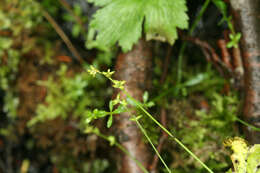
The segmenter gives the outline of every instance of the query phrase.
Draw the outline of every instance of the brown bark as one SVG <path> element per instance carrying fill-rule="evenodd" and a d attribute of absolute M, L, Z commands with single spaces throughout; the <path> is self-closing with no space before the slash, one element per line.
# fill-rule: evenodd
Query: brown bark
<path fill-rule="evenodd" d="M 234 13 L 236 23 L 242 34 L 242 39 L 241 41 L 243 58 L 243 62 L 245 73 L 245 95 L 243 111 L 243 115 L 246 121 L 255 126 L 260 128 L 260 21 L 258 17 L 256 17 L 260 15 L 260 0 L 230 0 Z M 248 140 L 252 143 L 260 143 L 260 133 L 249 128 L 247 128 L 246 132 Z"/>
<path fill-rule="evenodd" d="M 133 48 L 130 52 L 120 54 L 117 59 L 116 66 L 116 72 L 115 76 L 117 80 L 122 80 L 126 81 L 125 89 L 130 95 L 136 99 L 141 101 L 143 93 L 147 87 L 148 76 L 151 65 L 151 51 L 147 42 L 140 40 Z M 119 115 L 115 117 L 116 125 L 116 134 L 120 143 L 129 151 L 129 153 L 142 163 L 143 166 L 147 168 L 149 163 L 150 155 L 146 145 L 142 139 L 142 135 L 135 122 L 130 120 L 132 113 L 127 112 Z M 118 162 L 119 164 L 119 173 L 141 173 L 142 171 L 138 166 L 133 160 L 123 153 L 119 153 L 119 158 Z M 123 93 L 120 94 L 123 95 Z"/>

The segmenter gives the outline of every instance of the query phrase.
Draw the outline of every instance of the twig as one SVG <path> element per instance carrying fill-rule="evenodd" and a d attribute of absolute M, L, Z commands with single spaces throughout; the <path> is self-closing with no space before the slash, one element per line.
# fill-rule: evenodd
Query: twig
<path fill-rule="evenodd" d="M 233 70 L 232 67 L 231 63 L 230 62 L 231 58 L 226 45 L 226 41 L 223 39 L 219 39 L 217 43 L 219 48 L 220 48 L 221 52 L 222 56 L 221 54 L 222 60 L 227 66 L 228 67 Z"/>
<path fill-rule="evenodd" d="M 208 61 L 208 58 L 213 64 L 222 76 L 224 74 L 220 66 L 224 68 L 228 73 L 232 75 L 232 71 L 226 64 L 221 61 L 218 55 L 212 47 L 205 41 L 200 40 L 200 39 L 188 36 L 183 36 L 181 37 L 183 40 L 190 41 L 195 44 L 199 46 L 202 50 Z M 210 59 L 209 57 L 210 54 Z"/>
<path fill-rule="evenodd" d="M 83 63 L 83 59 L 78 52 L 71 42 L 67 36 L 56 22 L 49 14 L 48 12 L 43 9 L 42 8 L 43 15 L 47 20 L 53 27 L 58 34 L 64 42 L 73 55 L 75 56 L 80 63 Z"/>

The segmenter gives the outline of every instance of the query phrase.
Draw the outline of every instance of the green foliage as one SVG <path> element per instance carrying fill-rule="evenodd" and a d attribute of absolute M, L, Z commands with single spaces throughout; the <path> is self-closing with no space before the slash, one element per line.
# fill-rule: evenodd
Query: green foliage
<path fill-rule="evenodd" d="M 227 47 L 229 48 L 233 47 L 238 48 L 238 44 L 240 40 L 241 36 L 241 33 L 233 33 L 229 35 L 231 41 L 229 43 L 228 41 Z"/>
<path fill-rule="evenodd" d="M 205 112 L 205 110 L 197 110 L 195 116 L 191 118 L 183 113 L 178 113 L 175 109 L 175 127 L 173 127 L 176 132 L 177 136 L 182 138 L 183 143 L 187 145 L 206 163 L 210 164 L 211 167 L 220 170 L 227 166 L 226 159 L 227 153 L 221 149 L 222 143 L 226 138 L 228 136 L 233 136 L 238 134 L 234 130 L 238 107 L 239 102 L 237 96 L 233 94 L 227 96 L 223 96 L 217 93 L 213 93 L 209 103 L 211 108 L 209 112 Z M 178 106 L 178 103 L 174 102 L 174 104 L 178 109 L 183 110 L 190 111 L 193 109 L 186 103 L 181 103 L 182 106 Z M 189 164 L 194 164 L 194 160 L 190 160 L 186 162 L 188 167 Z M 195 166 L 200 170 L 201 166 L 195 163 Z M 187 156 L 185 153 L 180 156 L 186 158 Z"/>
<path fill-rule="evenodd" d="M 213 93 L 212 107 L 213 107 L 208 115 L 205 112 L 201 111 L 197 111 L 196 114 L 204 119 L 202 122 L 207 123 L 210 127 L 216 131 L 219 131 L 220 134 L 223 134 L 223 137 L 229 133 L 232 129 L 232 125 L 236 120 L 237 113 L 238 109 L 239 100 L 238 100 L 237 96 L 232 94 L 227 96 L 223 96 L 216 93 Z"/>
<path fill-rule="evenodd" d="M 125 81 L 121 81 L 115 80 L 111 77 L 114 72 L 110 72 L 109 68 L 107 72 L 100 72 L 99 70 L 92 66 L 89 67 L 91 68 L 87 71 L 94 77 L 98 74 L 102 74 L 103 75 L 107 78 L 113 83 L 113 87 L 119 89 L 123 92 L 126 97 L 126 99 L 121 102 L 119 100 L 118 103 L 123 104 L 127 111 L 131 111 L 131 109 L 134 109 L 139 111 L 144 115 L 148 117 L 151 120 L 166 133 L 171 137 L 194 159 L 203 167 L 209 172 L 212 173 L 214 172 L 206 165 L 189 149 L 168 130 L 160 123 L 149 113 L 141 102 L 132 97 L 129 93 L 125 91 L 124 87 Z M 140 115 L 136 117 L 136 115 L 132 115 L 130 119 L 130 120 L 134 120 L 137 124 L 141 131 L 149 142 L 154 150 L 155 150 L 156 154 L 164 165 L 168 172 L 170 172 L 169 168 L 168 167 L 165 163 L 160 154 L 157 150 L 154 145 L 143 126 L 141 125 L 139 121 L 142 117 L 141 115 Z M 144 94 L 143 97 L 144 101 L 147 101 L 148 97 L 148 94 Z M 133 107 L 126 107 L 127 104 L 131 105 Z M 104 114 L 105 110 L 100 113 Z M 116 97 L 120 98 L 120 95 Z"/>
<path fill-rule="evenodd" d="M 93 167 L 91 172 L 96 173 L 100 173 L 104 172 L 107 167 L 108 169 L 109 163 L 107 160 L 103 160 L 97 159 L 93 162 Z"/>
<path fill-rule="evenodd" d="M 187 69 L 183 74 L 183 82 L 179 84 L 175 84 L 176 80 L 176 73 L 177 72 L 173 71 L 171 76 L 170 74 L 167 79 L 167 83 L 166 81 L 163 86 L 160 84 L 158 80 L 153 80 L 153 85 L 159 88 L 159 92 L 157 96 L 151 100 L 155 102 L 159 102 L 156 104 L 160 104 L 162 98 L 166 97 L 169 98 L 182 98 L 187 97 L 193 93 L 197 93 L 202 92 L 207 98 L 207 96 L 211 97 L 213 92 L 219 92 L 222 88 L 225 81 L 221 76 L 220 77 L 209 63 L 206 67 L 204 66 L 195 66 L 192 68 L 187 68 Z M 174 83 L 174 85 L 171 84 Z"/>
<path fill-rule="evenodd" d="M 119 114 L 125 112 L 126 112 L 126 110 L 124 106 L 123 105 L 119 105 L 114 111 L 113 108 L 113 103 L 112 99 L 109 103 L 109 107 L 110 111 L 109 112 L 107 111 L 95 109 L 94 108 L 93 112 L 89 111 L 87 116 L 86 123 L 88 124 L 92 121 L 96 119 L 102 118 L 108 116 L 109 116 L 107 123 L 107 127 L 110 128 L 112 124 L 113 120 L 113 115 Z"/>
<path fill-rule="evenodd" d="M 10 0 L 4 0 L 3 5 L 7 8 L 0 11 L 0 20 L 1 26 L 0 24 L 0 29 L 10 29 L 16 37 L 18 35 L 25 29 L 32 29 L 32 27 L 36 26 L 40 21 L 41 23 L 42 18 L 40 14 L 40 8 L 38 4 L 35 1 L 31 0 L 16 1 Z M 6 13 L 5 10 L 10 10 L 9 13 Z"/>
<path fill-rule="evenodd" d="M 135 121 L 141 131 L 148 141 L 152 147 L 154 151 L 163 164 L 166 170 L 170 173 L 171 173 L 171 171 L 165 162 L 156 148 L 150 138 L 146 131 L 140 123 L 139 120 L 142 116 L 135 117 L 135 116 L 131 119 L 134 121 Z"/>
<path fill-rule="evenodd" d="M 9 0 L 4 0 L 0 2 L 0 32 L 7 33 L 6 35 L 0 35 L 0 89 L 5 91 L 4 104 L 4 110 L 8 116 L 13 118 L 16 116 L 16 112 L 19 102 L 19 100 L 16 94 L 15 88 L 11 88 L 10 85 L 15 81 L 21 56 L 32 48 L 28 45 L 20 42 L 22 35 L 26 36 L 28 34 L 41 22 L 42 18 L 40 14 L 40 9 L 39 5 L 32 0 L 17 1 Z M 18 45 L 22 48 L 18 51 L 14 46 L 14 45 Z"/>
<path fill-rule="evenodd" d="M 17 110 L 19 103 L 19 98 L 16 96 L 14 91 L 10 90 L 11 91 L 7 92 L 4 98 L 4 103 L 5 103 L 3 108 L 4 112 L 6 112 L 8 117 L 13 118 L 15 118 L 17 114 Z"/>
<path fill-rule="evenodd" d="M 88 69 L 89 74 L 93 76 L 94 78 L 96 75 L 97 74 L 101 74 L 103 75 L 111 81 L 113 85 L 113 87 L 121 90 L 124 90 L 124 87 L 125 81 L 121 81 L 113 79 L 112 76 L 114 73 L 114 71 L 110 71 L 110 69 L 107 70 L 107 72 L 101 72 L 93 66 L 90 66 L 90 69 Z"/>
<path fill-rule="evenodd" d="M 232 23 L 232 16 L 228 16 L 227 7 L 226 3 L 222 0 L 213 0 L 214 5 L 215 4 L 222 14 L 223 15 L 221 21 L 218 23 L 221 24 L 224 22 L 228 23 L 227 24 L 229 29 L 230 29 L 231 33 L 229 36 L 230 37 L 230 41 L 227 45 L 228 48 L 232 48 L 233 47 L 237 48 L 241 37 L 241 33 L 236 33 L 234 27 Z"/>
<path fill-rule="evenodd" d="M 212 94 L 213 93 L 220 92 L 226 82 L 224 78 L 218 74 L 212 66 L 211 64 L 207 64 L 207 66 L 199 66 L 191 68 L 186 67 L 188 68 L 183 73 L 183 82 L 180 86 L 181 91 L 182 91 L 182 96 L 187 96 L 193 94 L 191 93 L 196 93 L 203 92 L 203 93 L 206 97 L 211 98 Z M 186 93 L 186 95 L 183 94 L 184 93 Z"/>
<path fill-rule="evenodd" d="M 122 145 L 117 142 L 114 136 L 107 136 L 99 132 L 101 131 L 96 127 L 90 126 L 88 126 L 86 127 L 84 132 L 88 134 L 91 133 L 92 133 L 102 138 L 110 143 L 110 146 L 115 146 L 117 147 L 128 156 L 135 162 L 144 173 L 149 173 L 146 168 L 142 165 L 140 161 L 139 162 L 136 158 L 132 156 L 132 154 L 127 151 Z"/>
<path fill-rule="evenodd" d="M 101 1 L 97 0 L 88 0 L 96 5 L 101 7 L 94 15 L 94 17 L 90 23 L 90 28 L 88 38 L 87 47 L 90 48 L 96 47 L 103 50 L 108 50 L 118 42 L 124 52 L 131 50 L 132 46 L 139 40 L 142 35 L 142 26 L 144 23 L 144 31 L 146 35 L 146 40 L 153 40 L 167 41 L 172 45 L 177 38 L 177 28 L 184 29 L 188 28 L 188 17 L 186 13 L 187 9 L 185 2 L 185 0 L 177 0 L 173 1 L 163 0 L 159 0 L 155 1 L 151 0 L 105 0 Z M 96 31 L 98 36 L 95 37 Z"/>
<path fill-rule="evenodd" d="M 113 71 L 101 72 L 94 67 L 90 67 L 89 73 L 96 78 L 92 78 L 86 71 L 87 67 L 79 72 L 73 71 L 72 77 L 69 67 L 62 64 L 56 75 L 51 76 L 45 81 L 39 81 L 38 84 L 46 88 L 47 94 L 44 102 L 37 107 L 36 114 L 28 123 L 30 127 L 40 123 L 58 118 L 67 119 L 71 118 L 79 120 L 79 127 L 87 133 L 91 132 L 109 141 L 111 146 L 116 146 L 131 157 L 131 153 L 127 153 L 116 141 L 115 136 L 103 136 L 98 128 L 92 126 L 95 120 L 107 117 L 106 127 L 110 128 L 113 124 L 113 116 L 136 108 L 138 117 L 134 115 L 130 118 L 136 122 L 147 139 L 153 147 L 158 141 L 160 128 L 185 149 L 194 158 L 188 159 L 187 154 L 181 154 L 188 166 L 186 170 L 192 171 L 188 168 L 196 159 L 200 165 L 195 164 L 200 173 L 202 164 L 209 172 L 213 172 L 152 116 L 145 110 L 155 105 L 150 101 L 148 91 L 143 94 L 143 102 L 138 101 L 125 93 L 128 99 L 121 99 L 119 94 L 114 100 L 108 101 L 108 109 L 104 108 L 105 100 L 112 92 L 111 88 L 105 89 L 106 79 L 97 74 L 102 74 L 111 81 L 114 87 L 124 92 L 124 82 L 112 79 Z M 146 40 L 154 40 L 165 41 L 171 44 L 178 38 L 176 28 L 185 29 L 188 25 L 187 8 L 184 0 L 156 0 L 88 0 L 88 2 L 100 7 L 90 24 L 87 47 L 91 48 L 95 47 L 104 50 L 111 50 L 106 52 L 99 52 L 93 63 L 96 68 L 103 64 L 111 65 L 116 51 L 111 49 L 117 42 L 124 52 L 129 51 L 145 32 Z M 184 73 L 184 82 L 177 85 L 173 82 L 166 82 L 165 88 L 160 88 L 161 95 L 177 98 L 187 98 L 192 93 L 199 92 L 209 96 L 211 108 L 208 113 L 202 110 L 196 112 L 194 119 L 186 116 L 176 116 L 176 129 L 176 135 L 182 139 L 197 155 L 201 156 L 203 162 L 218 170 L 227 167 L 220 144 L 215 141 L 221 141 L 227 136 L 234 135 L 233 130 L 237 112 L 238 97 L 234 94 L 223 96 L 217 93 L 215 89 L 225 81 L 209 69 L 205 72 Z M 0 36 L 0 89 L 5 91 L 5 101 L 4 110 L 10 116 L 15 117 L 19 101 L 16 95 L 16 90 L 10 89 L 11 84 L 15 81 L 18 70 L 20 60 L 23 54 L 35 48 L 22 43 L 21 50 L 16 50 L 14 45 L 20 36 L 29 35 L 42 19 L 39 6 L 33 0 L 4 0 L 12 5 L 3 10 L 2 2 L 0 2 L 0 31 L 11 31 L 11 36 Z M 61 154 L 51 156 L 51 161 L 56 165 L 61 173 L 78 173 L 77 161 Z M 223 21 L 227 22 L 232 32 L 230 36 L 231 40 L 228 46 L 236 46 L 240 38 L 240 34 L 234 34 L 231 18 L 227 17 L 226 6 L 222 0 L 213 0 L 223 14 Z M 82 172 L 100 173 L 106 171 L 109 165 L 107 160 L 95 159 L 90 167 L 89 161 L 83 164 Z M 259 155 L 259 146 L 255 146 L 247 150 L 248 158 L 248 173 L 259 173 L 256 167 L 259 162 L 255 162 Z M 75 24 L 72 29 L 72 36 L 77 37 L 84 32 L 82 27 L 71 14 L 65 14 L 64 19 Z M 53 13 L 58 14 L 57 4 L 52 5 L 58 1 L 43 0 L 42 5 Z M 45 54 L 47 63 L 53 56 L 53 52 L 49 51 L 53 45 L 49 42 L 44 45 L 46 50 Z M 86 23 L 87 18 L 83 16 L 79 5 L 75 5 L 72 11 Z M 164 164 L 168 172 L 171 172 L 158 152 L 157 154 Z M 0 129 L 1 133 L 8 135 L 8 131 Z M 164 103 L 159 95 L 157 101 Z M 13 13 L 6 13 L 10 8 Z M 179 172 L 175 168 L 172 172 Z M 139 162 L 140 167 L 146 171 Z M 236 155 L 241 151 L 235 151 Z"/>
<path fill-rule="evenodd" d="M 40 4 L 41 4 L 41 5 L 44 9 L 48 9 L 48 11 L 51 15 L 52 13 L 52 16 L 55 16 L 59 14 L 60 5 L 59 1 L 47 0 L 42 0 Z"/>
<path fill-rule="evenodd" d="M 0 89 L 4 91 L 9 91 L 5 93 L 4 102 L 4 110 L 10 118 L 15 118 L 16 116 L 16 111 L 18 107 L 19 101 L 18 96 L 17 98 L 15 89 L 9 87 L 10 84 L 16 79 L 16 75 L 18 71 L 18 67 L 20 59 L 20 57 L 19 52 L 11 48 L 11 44 L 2 49 L 0 47 L 0 55 L 2 50 L 2 54 L 7 53 L 7 62 L 3 62 L 4 55 L 3 55 L 2 56 L 2 60 L 0 57 Z M 5 39 L 11 42 L 13 41 L 10 39 Z M 1 36 L 0 38 L 0 45 L 1 43 Z M 4 42 L 3 45 L 5 44 Z"/>
<path fill-rule="evenodd" d="M 125 112 L 126 112 L 126 108 L 127 104 L 126 100 L 120 100 L 120 94 L 118 94 L 116 98 L 114 100 L 110 100 L 109 105 L 109 113 L 108 111 L 95 109 L 93 112 L 88 112 L 88 116 L 86 120 L 87 125 L 88 124 L 92 121 L 96 119 L 102 118 L 108 116 L 109 116 L 109 118 L 107 122 L 107 126 L 108 128 L 111 127 L 113 120 L 113 115 L 118 114 Z M 120 81 L 112 79 L 112 76 L 114 72 L 109 69 L 108 70 L 107 72 L 100 72 L 99 70 L 92 66 L 91 65 L 89 70 L 88 68 L 88 73 L 94 77 L 97 75 L 95 74 L 101 74 L 105 76 L 107 78 L 113 83 L 113 87 L 116 88 L 120 89 L 124 89 L 124 87 L 125 81 Z M 120 105 L 119 106 L 114 109 L 114 105 L 115 107 L 116 105 Z"/>
<path fill-rule="evenodd" d="M 95 113 L 91 114 L 89 108 L 96 107 L 100 107 L 104 105 L 103 99 L 96 99 L 100 97 L 101 98 L 106 96 L 108 90 L 104 90 L 97 95 L 97 93 L 93 91 L 87 91 L 87 89 L 92 88 L 100 88 L 104 84 L 106 80 L 102 77 L 94 79 L 86 72 L 77 73 L 72 77 L 67 76 L 68 67 L 65 65 L 61 65 L 60 69 L 57 72 L 57 77 L 51 77 L 46 81 L 40 81 L 39 84 L 46 87 L 48 91 L 46 96 L 45 103 L 38 105 L 36 112 L 36 116 L 29 121 L 28 125 L 31 126 L 39 122 L 43 122 L 47 120 L 51 120 L 60 117 L 64 119 L 68 118 L 71 114 L 75 118 L 81 118 L 84 125 L 86 119 L 90 120 L 102 117 L 104 116 L 103 112 L 97 111 L 92 111 Z"/>
<path fill-rule="evenodd" d="M 226 147 L 230 147 L 232 149 L 233 153 L 231 156 L 231 160 L 232 160 L 235 172 L 236 173 L 260 173 L 260 167 L 259 169 L 260 161 L 260 144 L 256 144 L 252 146 L 248 146 L 246 141 L 241 138 L 237 137 L 233 138 L 230 138 L 223 142 Z"/>
<path fill-rule="evenodd" d="M 152 142 L 152 143 L 157 145 L 158 143 L 160 133 L 160 129 L 156 126 L 154 126 L 154 123 L 149 117 L 145 116 L 145 115 L 142 110 L 138 109 L 137 110 L 137 114 L 140 115 L 138 119 L 142 125 L 142 126 L 145 130 L 149 136 L 149 137 Z M 144 108 L 148 109 L 156 105 L 155 104 L 153 101 L 150 101 L 149 94 L 146 90 L 143 95 L 143 102 L 140 102 L 140 103 Z M 134 103 L 129 99 L 127 99 L 129 103 L 133 106 L 138 106 Z M 150 142 L 148 141 L 144 139 L 145 141 L 146 142 Z"/>
<path fill-rule="evenodd" d="M 149 94 L 146 90 L 143 95 L 143 104 L 142 102 L 143 106 L 143 107 L 148 108 L 150 108 L 154 106 L 156 104 L 154 102 L 150 101 L 149 100 Z"/>
<path fill-rule="evenodd" d="M 108 160 L 104 159 L 95 159 L 92 163 L 88 162 L 86 162 L 81 165 L 78 160 L 76 160 L 73 158 L 66 158 L 66 160 L 64 160 L 61 156 L 57 155 L 58 156 L 53 156 L 51 157 L 51 161 L 56 165 L 60 173 L 79 173 L 79 169 L 81 173 L 90 173 L 88 172 L 95 173 L 102 173 L 109 167 L 109 163 Z"/>
<path fill-rule="evenodd" d="M 83 24 L 87 22 L 87 17 L 82 15 L 84 14 L 83 13 L 81 8 L 79 4 L 75 4 L 73 7 L 73 14 L 65 13 L 63 17 L 67 22 L 71 22 L 73 23 L 72 32 L 72 36 L 76 38 L 81 34 L 86 34 L 85 29 L 83 25 Z M 77 17 L 80 21 L 79 21 L 75 18 Z M 75 14 L 76 16 L 76 17 L 74 16 Z"/>

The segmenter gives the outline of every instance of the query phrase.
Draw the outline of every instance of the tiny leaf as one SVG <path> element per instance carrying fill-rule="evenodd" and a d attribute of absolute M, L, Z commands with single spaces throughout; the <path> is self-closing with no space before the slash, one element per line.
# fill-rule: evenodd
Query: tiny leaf
<path fill-rule="evenodd" d="M 155 103 L 151 101 L 147 103 L 146 106 L 149 107 L 149 108 L 154 106 L 155 104 Z"/>
<path fill-rule="evenodd" d="M 111 99 L 109 103 L 109 109 L 111 113 L 113 110 L 113 101 Z"/>
<path fill-rule="evenodd" d="M 107 124 L 107 128 L 110 128 L 112 124 L 113 120 L 113 118 L 112 114 L 111 114 L 108 119 Z"/>
<path fill-rule="evenodd" d="M 115 137 L 113 136 L 109 136 L 108 139 L 109 143 L 110 141 L 110 146 L 113 146 L 116 142 Z"/>
<path fill-rule="evenodd" d="M 123 105 L 119 105 L 117 109 L 116 110 L 115 109 L 113 113 L 115 114 L 119 114 L 125 112 L 126 110 L 124 106 Z"/>
<path fill-rule="evenodd" d="M 146 103 L 147 102 L 149 97 L 149 94 L 146 90 L 143 95 L 143 102 Z"/>
<path fill-rule="evenodd" d="M 221 12 L 222 14 L 226 15 L 227 7 L 225 3 L 224 4 L 223 0 L 213 0 L 213 2 L 218 8 Z"/>

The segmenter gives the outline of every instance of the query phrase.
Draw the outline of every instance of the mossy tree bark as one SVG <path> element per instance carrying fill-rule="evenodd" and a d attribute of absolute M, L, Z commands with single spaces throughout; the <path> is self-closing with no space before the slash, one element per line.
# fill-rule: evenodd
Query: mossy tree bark
<path fill-rule="evenodd" d="M 126 53 L 122 53 L 117 57 L 115 78 L 118 80 L 122 80 L 126 81 L 125 89 L 131 96 L 140 101 L 142 100 L 143 93 L 147 88 L 149 79 L 149 71 L 151 68 L 151 51 L 148 43 L 141 39 L 133 48 L 130 52 Z M 146 145 L 142 139 L 142 135 L 135 122 L 130 120 L 130 117 L 136 112 L 134 111 L 130 113 L 128 112 L 116 116 L 115 121 L 115 132 L 117 137 L 119 141 L 129 152 L 133 156 L 142 163 L 143 166 L 147 168 L 150 160 L 150 155 Z M 123 153 L 119 153 L 118 162 L 118 173 L 141 173 L 142 171 L 134 161 L 129 157 Z M 125 97 L 123 92 L 119 93 Z M 115 95 L 119 92 L 117 91 Z"/>
<path fill-rule="evenodd" d="M 256 127 L 260 127 L 260 0 L 230 0 L 233 9 L 235 20 L 237 27 L 242 34 L 242 38 L 241 43 L 243 55 L 243 62 L 245 73 L 245 95 L 243 111 L 243 115 L 245 120 Z M 254 131 L 247 127 L 246 132 L 248 140 L 252 143 L 260 143 L 260 132 Z"/>

